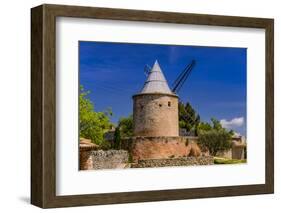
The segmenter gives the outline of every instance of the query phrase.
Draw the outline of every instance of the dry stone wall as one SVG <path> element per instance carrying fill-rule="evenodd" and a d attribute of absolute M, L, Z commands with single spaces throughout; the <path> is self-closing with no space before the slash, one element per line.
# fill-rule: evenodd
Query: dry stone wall
<path fill-rule="evenodd" d="M 128 152 L 124 150 L 107 150 L 109 151 L 97 150 L 99 151 L 94 151 L 91 153 L 92 157 L 93 165 L 93 169 L 109 169 L 124 168 L 127 166 L 128 160 Z"/>
<path fill-rule="evenodd" d="M 128 162 L 129 156 L 128 152 L 124 150 L 106 150 L 108 151 L 100 150 L 94 151 L 88 151 L 80 154 L 80 169 L 83 170 L 96 169 L 94 170 L 101 169 L 120 169 L 125 168 L 128 166 Z"/>
<path fill-rule="evenodd" d="M 164 159 L 155 159 L 143 160 L 139 160 L 138 163 L 133 164 L 132 163 L 131 168 L 140 168 L 159 167 L 165 167 L 182 166 L 186 166 L 205 165 L 213 165 L 214 163 L 214 158 L 210 156 L 202 156 L 200 157 L 188 157 L 184 158 Z"/>

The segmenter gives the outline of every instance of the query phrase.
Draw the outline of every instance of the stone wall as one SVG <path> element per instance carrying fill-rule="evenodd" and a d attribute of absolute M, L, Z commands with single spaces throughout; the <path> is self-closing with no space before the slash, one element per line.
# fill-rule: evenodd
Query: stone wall
<path fill-rule="evenodd" d="M 96 150 L 100 147 L 97 145 L 92 143 L 91 140 L 83 138 L 80 138 L 79 149 L 79 169 L 81 170 L 85 170 L 92 169 L 92 159 L 91 155 L 92 151 Z"/>
<path fill-rule="evenodd" d="M 105 151 L 101 150 L 97 150 L 98 146 L 88 142 L 80 142 L 80 150 L 79 154 L 80 158 L 80 170 L 101 169 L 108 169 L 125 168 L 130 167 L 130 162 L 132 162 L 132 168 L 152 167 L 173 166 L 204 165 L 208 165 L 213 164 L 213 158 L 209 155 L 208 150 L 201 150 L 197 144 L 198 137 L 184 136 L 186 137 L 135 137 L 123 139 L 121 145 L 123 150 L 109 150 Z M 246 144 L 240 142 L 234 141 L 232 147 L 229 151 L 218 153 L 218 156 L 236 159 L 244 159 L 244 151 Z"/>
<path fill-rule="evenodd" d="M 242 144 L 243 145 L 234 145 L 232 148 L 232 159 L 245 159 L 245 149 L 246 145 Z"/>
<path fill-rule="evenodd" d="M 232 159 L 232 147 L 231 149 L 223 151 L 218 151 L 216 155 L 216 157 L 218 157 Z"/>
<path fill-rule="evenodd" d="M 88 170 L 93 168 L 92 163 L 91 151 L 84 150 L 80 150 L 79 155 L 79 169 L 82 170 Z"/>
<path fill-rule="evenodd" d="M 134 96 L 133 97 L 133 116 L 134 132 L 134 136 L 179 136 L 178 117 L 178 98 L 176 95 L 166 94 L 139 94 Z"/>
<path fill-rule="evenodd" d="M 227 158 L 232 159 L 236 159 L 240 160 L 245 159 L 245 153 L 246 144 L 241 141 L 233 140 L 232 143 L 232 148 L 228 150 L 222 152 L 218 152 L 216 156 L 219 157 Z"/>
<path fill-rule="evenodd" d="M 132 160 L 135 161 L 147 159 L 161 159 L 178 158 L 185 157 L 189 156 L 191 151 L 197 148 L 200 150 L 195 142 L 196 138 L 192 137 L 135 137 L 123 142 L 124 149 L 128 149 L 132 156 Z M 201 152 L 198 154 L 201 155 Z"/>
<path fill-rule="evenodd" d="M 182 158 L 162 159 L 155 159 L 143 160 L 139 160 L 138 163 L 133 164 L 132 163 L 131 168 L 140 168 L 159 167 L 163 167 L 182 166 L 209 165 L 213 165 L 214 163 L 214 158 L 210 156 L 203 156 L 199 157 L 190 157 Z"/>
<path fill-rule="evenodd" d="M 99 169 L 119 169 L 126 168 L 128 165 L 129 155 L 127 151 L 123 150 L 106 150 L 108 151 L 100 150 L 93 150 L 95 151 L 90 151 L 82 152 L 80 150 L 80 170 Z"/>

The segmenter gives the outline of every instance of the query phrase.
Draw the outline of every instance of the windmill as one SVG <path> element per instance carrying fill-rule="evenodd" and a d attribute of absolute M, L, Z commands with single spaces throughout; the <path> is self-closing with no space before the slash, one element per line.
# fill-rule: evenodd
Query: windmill
<path fill-rule="evenodd" d="M 196 64 L 196 61 L 194 60 L 192 60 L 184 69 L 172 84 L 173 88 L 172 87 L 172 92 L 178 94 L 183 85 L 190 75 L 192 71 Z M 148 76 L 152 69 L 150 66 L 146 64 L 144 68 L 144 72 L 146 76 Z"/>

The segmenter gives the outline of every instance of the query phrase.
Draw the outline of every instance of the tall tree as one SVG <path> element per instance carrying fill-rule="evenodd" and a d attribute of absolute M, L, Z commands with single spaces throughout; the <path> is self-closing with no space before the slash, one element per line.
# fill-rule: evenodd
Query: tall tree
<path fill-rule="evenodd" d="M 180 128 L 185 130 L 188 133 L 192 133 L 196 135 L 197 135 L 197 128 L 200 122 L 200 116 L 191 105 L 188 101 L 186 104 L 179 102 L 178 109 L 179 107 L 179 126 Z"/>
<path fill-rule="evenodd" d="M 109 117 L 112 113 L 109 109 L 107 112 L 96 112 L 94 109 L 94 105 L 87 96 L 90 92 L 89 91 L 85 91 L 82 85 L 80 86 L 79 103 L 79 115 L 80 133 L 80 137 L 85 137 L 83 138 L 91 139 L 93 143 L 100 145 L 103 145 L 105 142 L 103 137 L 105 132 L 111 128 L 112 126 Z"/>

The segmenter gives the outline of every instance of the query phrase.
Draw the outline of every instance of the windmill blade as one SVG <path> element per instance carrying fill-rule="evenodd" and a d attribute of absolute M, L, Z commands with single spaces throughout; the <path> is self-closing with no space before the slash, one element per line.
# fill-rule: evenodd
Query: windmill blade
<path fill-rule="evenodd" d="M 192 71 L 192 70 L 194 67 L 196 62 L 194 61 L 196 60 L 192 60 L 190 64 L 189 63 L 177 78 L 174 82 L 173 85 L 174 86 L 172 90 L 175 93 L 179 91 L 183 85 L 184 83 L 187 79 Z"/>
<path fill-rule="evenodd" d="M 147 77 L 150 71 L 151 71 L 151 67 L 150 66 L 146 64 L 144 67 L 144 73 Z"/>
<path fill-rule="evenodd" d="M 184 76 L 183 76 L 179 82 L 179 83 L 176 89 L 178 92 L 180 90 L 185 82 L 189 76 L 192 70 L 193 65 L 192 65 L 188 67 L 187 71 L 186 71 Z"/>
<path fill-rule="evenodd" d="M 172 86 L 176 86 L 177 83 L 178 85 L 178 83 L 183 77 L 186 73 L 189 68 L 192 64 L 193 63 L 195 63 L 195 60 L 192 60 L 191 63 L 188 64 L 184 69 L 173 83 Z"/>

